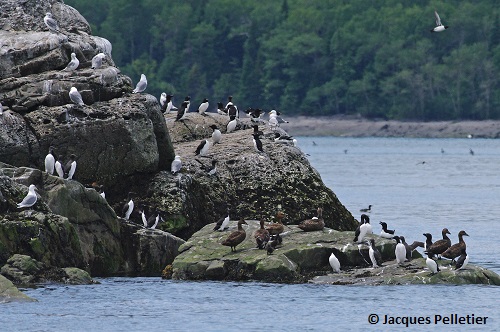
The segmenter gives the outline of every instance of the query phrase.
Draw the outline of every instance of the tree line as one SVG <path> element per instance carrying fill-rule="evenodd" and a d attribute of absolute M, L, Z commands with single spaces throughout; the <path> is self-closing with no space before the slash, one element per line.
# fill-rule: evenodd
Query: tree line
<path fill-rule="evenodd" d="M 113 46 L 113 59 L 123 72 L 137 82 L 142 72 L 148 77 L 148 92 L 158 97 L 162 91 L 173 94 L 175 104 L 180 104 L 185 95 L 190 95 L 195 104 L 207 97 L 212 108 L 230 94 L 241 108 L 254 107 L 279 110 L 288 114 L 315 115 L 359 115 L 369 118 L 429 121 L 433 120 L 500 119 L 500 8 L 496 0 L 460 1 L 277 0 L 273 1 L 247 0 L 243 1 L 223 0 L 65 0 L 66 4 L 75 7 L 90 22 L 93 34 L 109 39 Z M 449 29 L 438 33 L 429 32 L 435 26 L 434 15 L 435 9 Z"/>

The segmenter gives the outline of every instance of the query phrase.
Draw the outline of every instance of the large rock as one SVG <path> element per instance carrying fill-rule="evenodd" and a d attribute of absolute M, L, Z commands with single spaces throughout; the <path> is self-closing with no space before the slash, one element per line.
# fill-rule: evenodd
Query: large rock
<path fill-rule="evenodd" d="M 232 221 L 229 230 L 224 232 L 212 231 L 213 225 L 208 225 L 194 235 L 183 245 L 179 248 L 180 253 L 172 265 L 172 278 L 186 280 L 257 280 L 269 282 L 312 282 L 317 283 L 374 285 L 385 284 L 483 284 L 500 285 L 500 277 L 492 271 L 473 265 L 468 266 L 466 270 L 456 271 L 447 260 L 439 261 L 442 272 L 432 276 L 418 250 L 413 251 L 413 259 L 401 265 L 396 264 L 394 254 L 396 242 L 371 234 L 367 238 L 374 238 L 377 247 L 381 253 L 384 261 L 381 267 L 373 268 L 368 255 L 368 246 L 364 244 L 356 244 L 352 242 L 354 234 L 349 231 L 337 231 L 326 228 L 322 231 L 304 232 L 293 225 L 284 231 L 282 245 L 269 255 L 266 250 L 258 250 L 252 234 L 260 226 L 256 220 L 247 220 L 246 239 L 232 251 L 221 243 L 236 226 L 236 222 Z M 328 260 L 332 251 L 341 263 L 341 274 L 333 274 Z"/>
<path fill-rule="evenodd" d="M 17 289 L 17 287 L 8 279 L 1 275 L 0 276 L 0 303 L 11 302 L 18 302 L 16 301 L 25 302 L 32 302 L 37 300 L 29 297 Z"/>

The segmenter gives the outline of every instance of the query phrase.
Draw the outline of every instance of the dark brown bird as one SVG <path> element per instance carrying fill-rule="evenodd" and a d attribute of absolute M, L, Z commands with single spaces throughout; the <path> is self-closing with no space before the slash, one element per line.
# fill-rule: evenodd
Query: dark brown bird
<path fill-rule="evenodd" d="M 270 235 L 274 235 L 278 234 L 283 233 L 284 229 L 284 224 L 283 226 L 282 220 L 285 216 L 285 214 L 283 212 L 279 211 L 276 216 L 276 222 L 272 223 L 269 223 L 266 227 Z"/>
<path fill-rule="evenodd" d="M 442 253 L 446 251 L 451 245 L 451 241 L 448 237 L 447 234 L 451 234 L 446 227 L 442 231 L 442 235 L 443 239 L 437 241 L 432 244 L 431 246 L 427 247 L 427 252 L 432 255 L 438 255 L 438 259 Z"/>
<path fill-rule="evenodd" d="M 264 228 L 264 220 L 260 220 L 260 228 L 255 231 L 253 235 L 256 241 L 258 250 L 259 249 L 264 249 L 269 241 L 270 240 L 270 236 L 269 231 Z"/>
<path fill-rule="evenodd" d="M 322 217 L 322 208 L 318 208 L 317 211 L 317 217 L 313 217 L 312 219 L 308 219 L 303 221 L 299 223 L 298 228 L 302 229 L 304 231 L 314 231 L 321 230 L 324 228 L 325 224 L 324 220 Z"/>
<path fill-rule="evenodd" d="M 243 218 L 242 217 L 238 223 L 238 229 L 230 234 L 229 235 L 221 244 L 226 246 L 230 246 L 231 247 L 231 251 L 235 251 L 235 247 L 239 244 L 244 241 L 246 237 L 246 233 L 244 229 L 242 228 L 242 224 L 247 224 Z"/>
<path fill-rule="evenodd" d="M 459 241 L 458 243 L 454 244 L 447 249 L 447 250 L 443 252 L 441 256 L 450 259 L 454 260 L 459 256 L 460 256 L 462 252 L 462 248 L 466 250 L 466 244 L 463 239 L 463 235 L 468 236 L 468 234 L 463 230 L 461 230 L 458 235 Z"/>

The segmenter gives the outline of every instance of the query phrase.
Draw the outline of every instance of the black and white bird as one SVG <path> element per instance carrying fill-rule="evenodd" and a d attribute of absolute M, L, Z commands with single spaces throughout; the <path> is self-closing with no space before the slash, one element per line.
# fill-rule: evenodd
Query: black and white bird
<path fill-rule="evenodd" d="M 202 102 L 198 108 L 198 113 L 204 116 L 206 116 L 205 112 L 206 112 L 209 106 L 209 103 L 207 98 L 204 98 L 203 102 Z"/>
<path fill-rule="evenodd" d="M 45 172 L 52 175 L 54 172 L 54 170 L 56 158 L 54 154 L 53 147 L 51 147 L 53 146 L 49 147 L 49 151 L 45 158 L 44 162 L 45 166 Z"/>
<path fill-rule="evenodd" d="M 237 124 L 238 126 L 238 121 L 236 117 L 237 116 L 233 116 L 229 118 L 231 119 L 230 120 L 227 125 L 226 129 L 226 133 L 230 133 L 236 130 Z"/>
<path fill-rule="evenodd" d="M 57 174 L 59 178 L 64 178 L 64 170 L 62 164 L 60 160 L 57 160 L 55 163 L 54 167 Z"/>
<path fill-rule="evenodd" d="M 162 92 L 160 96 L 159 102 L 160 104 L 160 106 L 162 110 L 167 107 L 166 106 L 165 103 L 166 103 L 167 95 L 165 92 Z"/>
<path fill-rule="evenodd" d="M 444 26 L 441 22 L 440 16 L 438 15 L 437 11 L 434 11 L 435 19 L 436 23 L 436 27 L 429 31 L 432 32 L 440 32 L 445 30 L 449 28 L 449 26 Z"/>
<path fill-rule="evenodd" d="M 67 66 L 62 70 L 64 71 L 72 71 L 77 69 L 80 63 L 75 53 L 71 53 L 71 59 Z"/>
<path fill-rule="evenodd" d="M 394 236 L 393 239 L 395 239 L 397 243 L 395 249 L 395 255 L 397 264 L 402 264 L 406 259 L 406 249 L 403 243 L 401 243 L 399 236 Z"/>
<path fill-rule="evenodd" d="M 106 56 L 103 52 L 99 53 L 93 57 L 91 62 L 92 64 L 91 68 L 94 69 L 98 69 L 102 67 L 103 61 L 106 57 Z"/>
<path fill-rule="evenodd" d="M 135 89 L 131 92 L 134 93 L 140 93 L 146 90 L 147 86 L 147 79 L 145 75 L 143 74 L 141 74 L 141 76 L 140 80 L 136 85 Z"/>
<path fill-rule="evenodd" d="M 340 263 L 338 259 L 333 252 L 332 252 L 329 258 L 329 263 L 333 270 L 333 272 L 340 273 Z"/>
<path fill-rule="evenodd" d="M 69 158 L 71 159 L 66 163 L 66 165 L 64 169 L 67 171 L 67 177 L 65 177 L 69 180 L 73 179 L 74 174 L 76 170 L 77 163 L 76 162 L 76 156 L 75 154 L 71 154 Z"/>
<path fill-rule="evenodd" d="M 426 238 L 426 242 L 424 244 L 424 251 L 427 251 L 427 247 L 428 248 L 433 244 L 432 239 L 432 235 L 429 233 L 423 233 L 423 234 Z"/>
<path fill-rule="evenodd" d="M 234 104 L 232 100 L 233 98 L 232 96 L 228 96 L 228 102 L 225 107 L 225 109 L 229 109 L 231 107 L 229 106 L 234 106 Z"/>
<path fill-rule="evenodd" d="M 84 106 L 85 105 L 82 98 L 81 94 L 78 91 L 76 87 L 71 87 L 69 94 L 70 100 L 75 104 L 80 106 Z"/>
<path fill-rule="evenodd" d="M 184 120 L 187 113 L 188 105 L 189 105 L 189 101 L 184 101 L 181 105 L 177 112 L 176 120 L 174 121 L 182 121 Z"/>
<path fill-rule="evenodd" d="M 57 22 L 53 17 L 51 13 L 46 13 L 44 20 L 45 25 L 47 26 L 50 32 L 60 32 L 60 29 Z"/>
<path fill-rule="evenodd" d="M 171 166 L 171 171 L 172 175 L 174 175 L 181 170 L 182 166 L 182 162 L 181 159 L 179 155 L 176 155 L 174 160 L 172 161 Z"/>
<path fill-rule="evenodd" d="M 440 271 L 439 267 L 436 261 L 432 259 L 433 255 L 432 253 L 428 253 L 426 250 L 425 254 L 427 254 L 426 263 L 427 266 L 433 275 Z"/>
<path fill-rule="evenodd" d="M 201 142 L 198 146 L 195 152 L 195 155 L 205 156 L 207 154 L 210 147 L 210 141 L 206 139 L 205 139 L 201 141 Z"/>
<path fill-rule="evenodd" d="M 158 212 L 157 210 L 156 215 L 154 214 L 148 218 L 147 224 L 150 229 L 156 229 L 156 228 L 158 224 L 161 220 L 162 219 L 161 215 L 159 211 Z"/>
<path fill-rule="evenodd" d="M 371 224 L 370 223 L 370 219 L 367 215 L 363 214 L 362 213 L 361 218 L 364 221 L 362 225 L 359 226 L 360 230 L 357 242 L 363 242 L 363 240 L 365 236 L 373 233 Z"/>
<path fill-rule="evenodd" d="M 256 151 L 257 152 L 259 153 L 264 152 L 262 143 L 260 139 L 258 134 L 254 134 L 254 133 L 252 134 L 253 138 L 253 144 Z"/>
<path fill-rule="evenodd" d="M 228 226 L 229 222 L 230 222 L 229 209 L 227 209 L 227 216 L 225 217 L 220 218 L 213 229 L 215 231 L 222 231 L 229 227 Z"/>
<path fill-rule="evenodd" d="M 382 265 L 382 257 L 380 251 L 376 248 L 374 239 L 369 239 L 371 240 L 367 243 L 369 246 L 369 255 L 373 268 L 374 268 L 378 267 Z"/>
<path fill-rule="evenodd" d="M 219 130 L 215 124 L 210 125 L 210 127 L 213 130 L 212 135 L 212 140 L 214 144 L 220 143 L 221 139 L 222 139 L 222 135 L 220 130 Z"/>
<path fill-rule="evenodd" d="M 130 192 L 128 196 L 129 200 L 125 205 L 124 205 L 122 210 L 124 214 L 124 218 L 125 220 L 129 220 L 130 216 L 132 213 L 134 209 L 134 203 L 132 197 L 131 199 L 131 194 Z"/>
<path fill-rule="evenodd" d="M 387 223 L 381 221 L 381 222 L 378 223 L 382 226 L 382 229 L 380 233 L 380 237 L 386 238 L 389 239 L 393 238 L 395 231 L 396 230 L 389 230 L 387 227 Z"/>
<path fill-rule="evenodd" d="M 230 118 L 232 117 L 239 118 L 239 114 L 237 109 L 236 106 L 232 105 L 230 105 L 227 109 L 227 113 Z"/>
<path fill-rule="evenodd" d="M 186 96 L 184 101 L 187 102 L 186 111 L 187 112 L 189 112 L 190 104 L 191 103 L 190 98 L 191 100 L 190 96 Z"/>
<path fill-rule="evenodd" d="M 224 107 L 222 103 L 223 102 L 218 102 L 217 105 L 217 113 L 221 115 L 226 115 L 227 117 L 227 111 Z"/>
<path fill-rule="evenodd" d="M 360 212 L 371 212 L 371 209 L 372 205 L 369 205 L 368 208 L 364 208 L 360 209 Z"/>
<path fill-rule="evenodd" d="M 360 236 L 361 227 L 364 223 L 365 221 L 364 214 L 363 216 L 362 214 L 361 219 L 356 230 L 355 231 L 355 236 L 353 240 L 354 242 L 358 242 L 359 234 Z"/>
<path fill-rule="evenodd" d="M 28 188 L 28 193 L 23 199 L 20 203 L 17 204 L 18 209 L 19 208 L 31 207 L 37 202 L 37 198 L 36 191 L 35 193 L 36 188 L 34 184 L 31 184 Z"/>
<path fill-rule="evenodd" d="M 167 94 L 166 93 L 164 105 L 163 103 L 162 107 L 162 111 L 163 110 L 165 114 L 169 114 L 172 110 L 177 110 L 177 107 L 174 106 L 172 101 L 173 95 Z M 162 94 L 163 96 L 163 93 Z M 160 99 L 161 101 L 161 98 Z"/>
<path fill-rule="evenodd" d="M 253 133 L 254 134 L 260 135 L 261 136 L 265 134 L 260 130 L 259 129 L 258 125 L 254 125 L 252 126 L 254 130 Z"/>
<path fill-rule="evenodd" d="M 287 134 L 282 134 L 278 132 L 274 132 L 274 141 L 278 143 L 292 144 L 295 146 L 297 141 L 296 140 L 296 139 L 291 136 L 285 135 Z"/>
<path fill-rule="evenodd" d="M 208 166 L 206 169 L 207 174 L 210 176 L 215 175 L 217 171 L 217 167 L 216 166 L 217 160 L 213 159 L 212 162 L 211 166 Z"/>
<path fill-rule="evenodd" d="M 143 223 L 143 225 L 146 229 L 148 226 L 148 222 L 145 214 L 144 207 L 140 212 L 141 215 L 141 219 Z"/>
<path fill-rule="evenodd" d="M 469 257 L 466 252 L 466 248 L 461 248 L 461 254 L 458 259 L 457 259 L 455 268 L 458 270 L 463 269 L 467 266 L 469 261 Z"/>

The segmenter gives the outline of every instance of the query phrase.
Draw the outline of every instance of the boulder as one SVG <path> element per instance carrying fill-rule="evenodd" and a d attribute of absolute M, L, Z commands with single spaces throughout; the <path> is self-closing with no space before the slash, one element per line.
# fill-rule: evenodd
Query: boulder
<path fill-rule="evenodd" d="M 33 302 L 37 300 L 29 297 L 17 289 L 17 287 L 8 279 L 1 275 L 0 276 L 0 303 L 11 302 Z"/>

